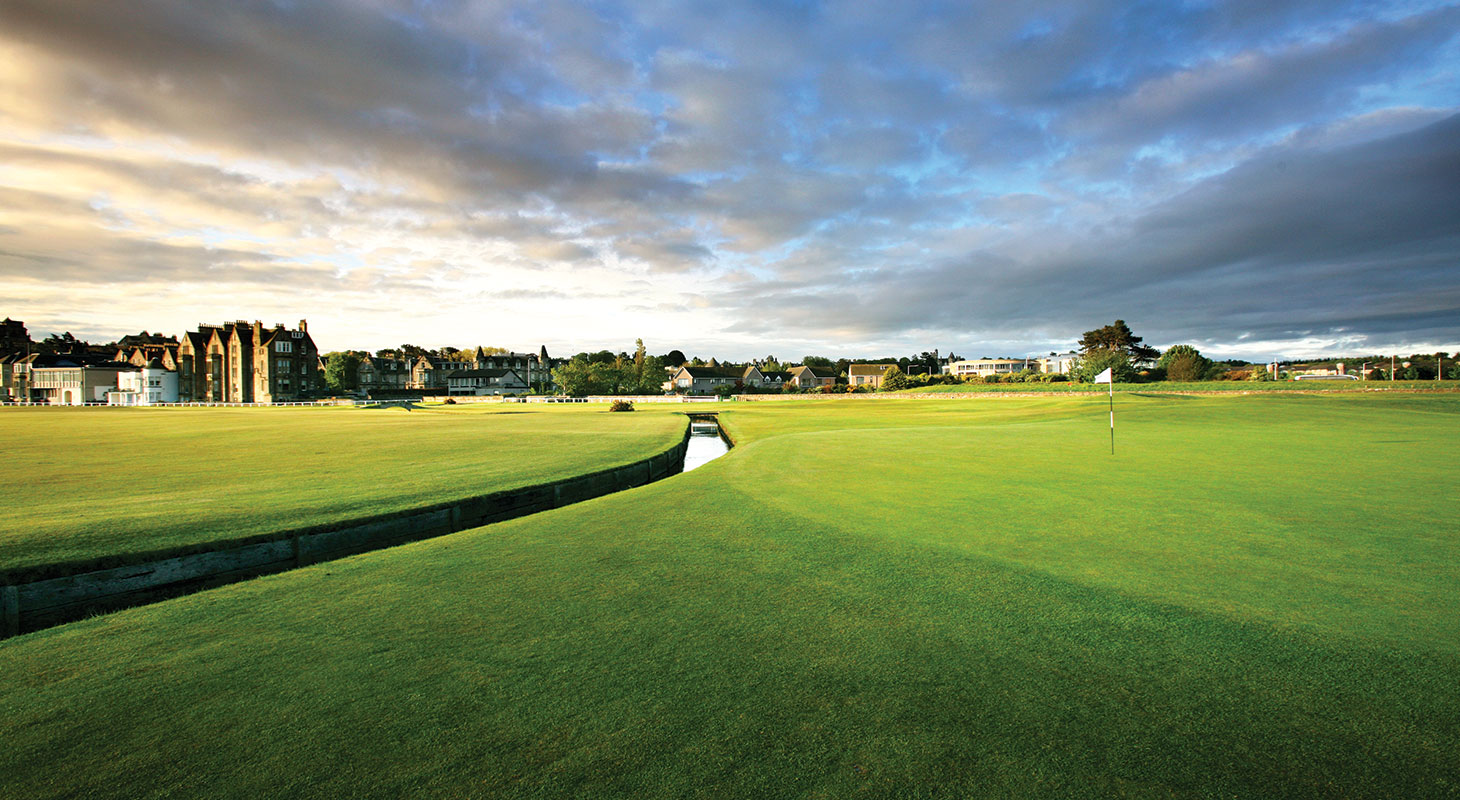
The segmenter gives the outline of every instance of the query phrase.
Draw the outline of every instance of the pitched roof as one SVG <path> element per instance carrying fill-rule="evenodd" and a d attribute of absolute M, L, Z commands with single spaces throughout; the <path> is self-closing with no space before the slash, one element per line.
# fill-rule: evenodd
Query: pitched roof
<path fill-rule="evenodd" d="M 683 370 L 688 372 L 692 378 L 698 379 L 707 378 L 722 378 L 741 379 L 744 375 L 744 370 L 737 367 L 683 366 Z"/>
<path fill-rule="evenodd" d="M 880 376 L 884 374 L 889 367 L 898 366 L 895 364 L 854 364 L 849 366 L 848 372 L 849 376 L 867 376 L 871 375 Z"/>
<path fill-rule="evenodd" d="M 491 377 L 502 377 L 509 373 L 519 378 L 521 377 L 515 370 L 509 369 L 473 369 L 469 370 L 460 370 L 452 372 L 446 379 L 451 380 L 460 378 Z"/>
<path fill-rule="evenodd" d="M 773 381 L 788 382 L 792 376 L 791 372 L 777 371 L 762 371 L 762 376 L 768 381 Z"/>
<path fill-rule="evenodd" d="M 791 374 L 805 373 L 809 373 L 817 378 L 826 379 L 834 379 L 837 375 L 836 371 L 834 367 L 828 367 L 799 365 L 791 368 Z"/>

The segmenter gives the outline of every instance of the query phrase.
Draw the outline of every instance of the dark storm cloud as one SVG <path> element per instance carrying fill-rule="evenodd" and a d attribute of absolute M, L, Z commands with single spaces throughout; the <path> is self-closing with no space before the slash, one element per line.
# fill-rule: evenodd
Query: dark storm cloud
<path fill-rule="evenodd" d="M 1150 340 L 1167 343 L 1219 331 L 1209 338 L 1285 340 L 1314 336 L 1393 336 L 1404 332 L 1454 338 L 1460 323 L 1460 129 L 1458 115 L 1418 131 L 1336 151 L 1281 147 L 1093 236 L 1075 238 L 1052 227 L 1043 231 L 1045 243 L 1023 256 L 986 251 L 934 267 L 909 266 L 844 274 L 833 284 L 772 286 L 772 308 L 801 309 L 806 327 L 851 324 L 863 336 L 887 335 L 918 326 L 982 331 L 1017 330 L 1055 321 L 1070 336 L 1119 316 L 1138 324 Z M 746 309 L 765 306 L 760 289 L 739 289 L 717 299 Z M 738 330 L 770 334 L 772 325 L 747 314 Z"/>

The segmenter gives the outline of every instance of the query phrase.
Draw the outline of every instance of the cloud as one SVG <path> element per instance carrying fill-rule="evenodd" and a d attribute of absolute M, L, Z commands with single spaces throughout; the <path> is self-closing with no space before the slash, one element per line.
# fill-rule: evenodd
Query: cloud
<path fill-rule="evenodd" d="M 279 309 L 279 287 L 332 311 L 308 315 L 338 327 L 341 348 L 449 338 L 468 325 L 485 341 L 520 336 L 582 350 L 617 325 L 699 352 L 784 339 L 827 350 L 897 343 L 1047 343 L 1121 315 L 1155 339 L 1245 342 L 1396 337 L 1459 338 L 1444 265 L 1454 263 L 1453 116 L 1460 106 L 1456 42 L 1460 7 L 1421 0 L 1391 6 L 1310 0 L 1133 6 L 1108 0 L 1012 3 L 690 4 L 279 2 L 94 4 L 77 0 L 10 0 L 0 10 L 0 295 L 36 319 L 106 317 L 104 291 L 125 295 L 149 330 L 191 301 L 176 287 L 225 280 L 230 297 Z M 57 313 L 55 287 L 72 289 L 72 307 Z M 1408 282 L 1427 282 L 1423 300 L 1400 289 Z"/>

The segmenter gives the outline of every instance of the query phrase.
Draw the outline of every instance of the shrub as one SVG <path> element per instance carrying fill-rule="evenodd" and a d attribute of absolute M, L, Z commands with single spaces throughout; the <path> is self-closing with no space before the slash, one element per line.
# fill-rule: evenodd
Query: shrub
<path fill-rule="evenodd" d="M 1166 379 L 1173 381 L 1190 382 L 1205 379 L 1210 362 L 1204 363 L 1205 359 L 1194 353 L 1178 354 L 1166 363 Z"/>
<path fill-rule="evenodd" d="M 632 402 L 624 400 L 614 400 L 610 406 L 609 411 L 612 412 L 633 412 L 635 409 Z"/>
<path fill-rule="evenodd" d="M 885 370 L 881 384 L 882 391 L 895 391 L 909 388 L 909 379 L 901 370 L 897 365 L 892 365 Z"/>
<path fill-rule="evenodd" d="M 1206 379 L 1213 368 L 1213 362 L 1201 355 L 1194 346 L 1182 344 L 1173 346 L 1165 351 L 1157 362 L 1157 366 L 1166 371 L 1166 380 L 1179 381 L 1198 381 Z"/>
<path fill-rule="evenodd" d="M 455 405 L 456 401 L 449 397 L 443 400 L 443 405 Z"/>

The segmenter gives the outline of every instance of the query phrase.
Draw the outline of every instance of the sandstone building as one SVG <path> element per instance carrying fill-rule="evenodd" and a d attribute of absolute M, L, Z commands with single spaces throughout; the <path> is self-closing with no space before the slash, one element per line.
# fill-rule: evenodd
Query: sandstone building
<path fill-rule="evenodd" d="M 267 329 L 259 322 L 236 321 L 219 325 L 202 325 L 182 336 L 178 346 L 179 399 L 183 402 L 246 402 L 269 403 L 301 399 L 321 389 L 322 383 L 318 368 L 318 350 L 308 332 L 306 321 L 301 320 L 298 329 L 286 329 L 281 323 Z"/>

